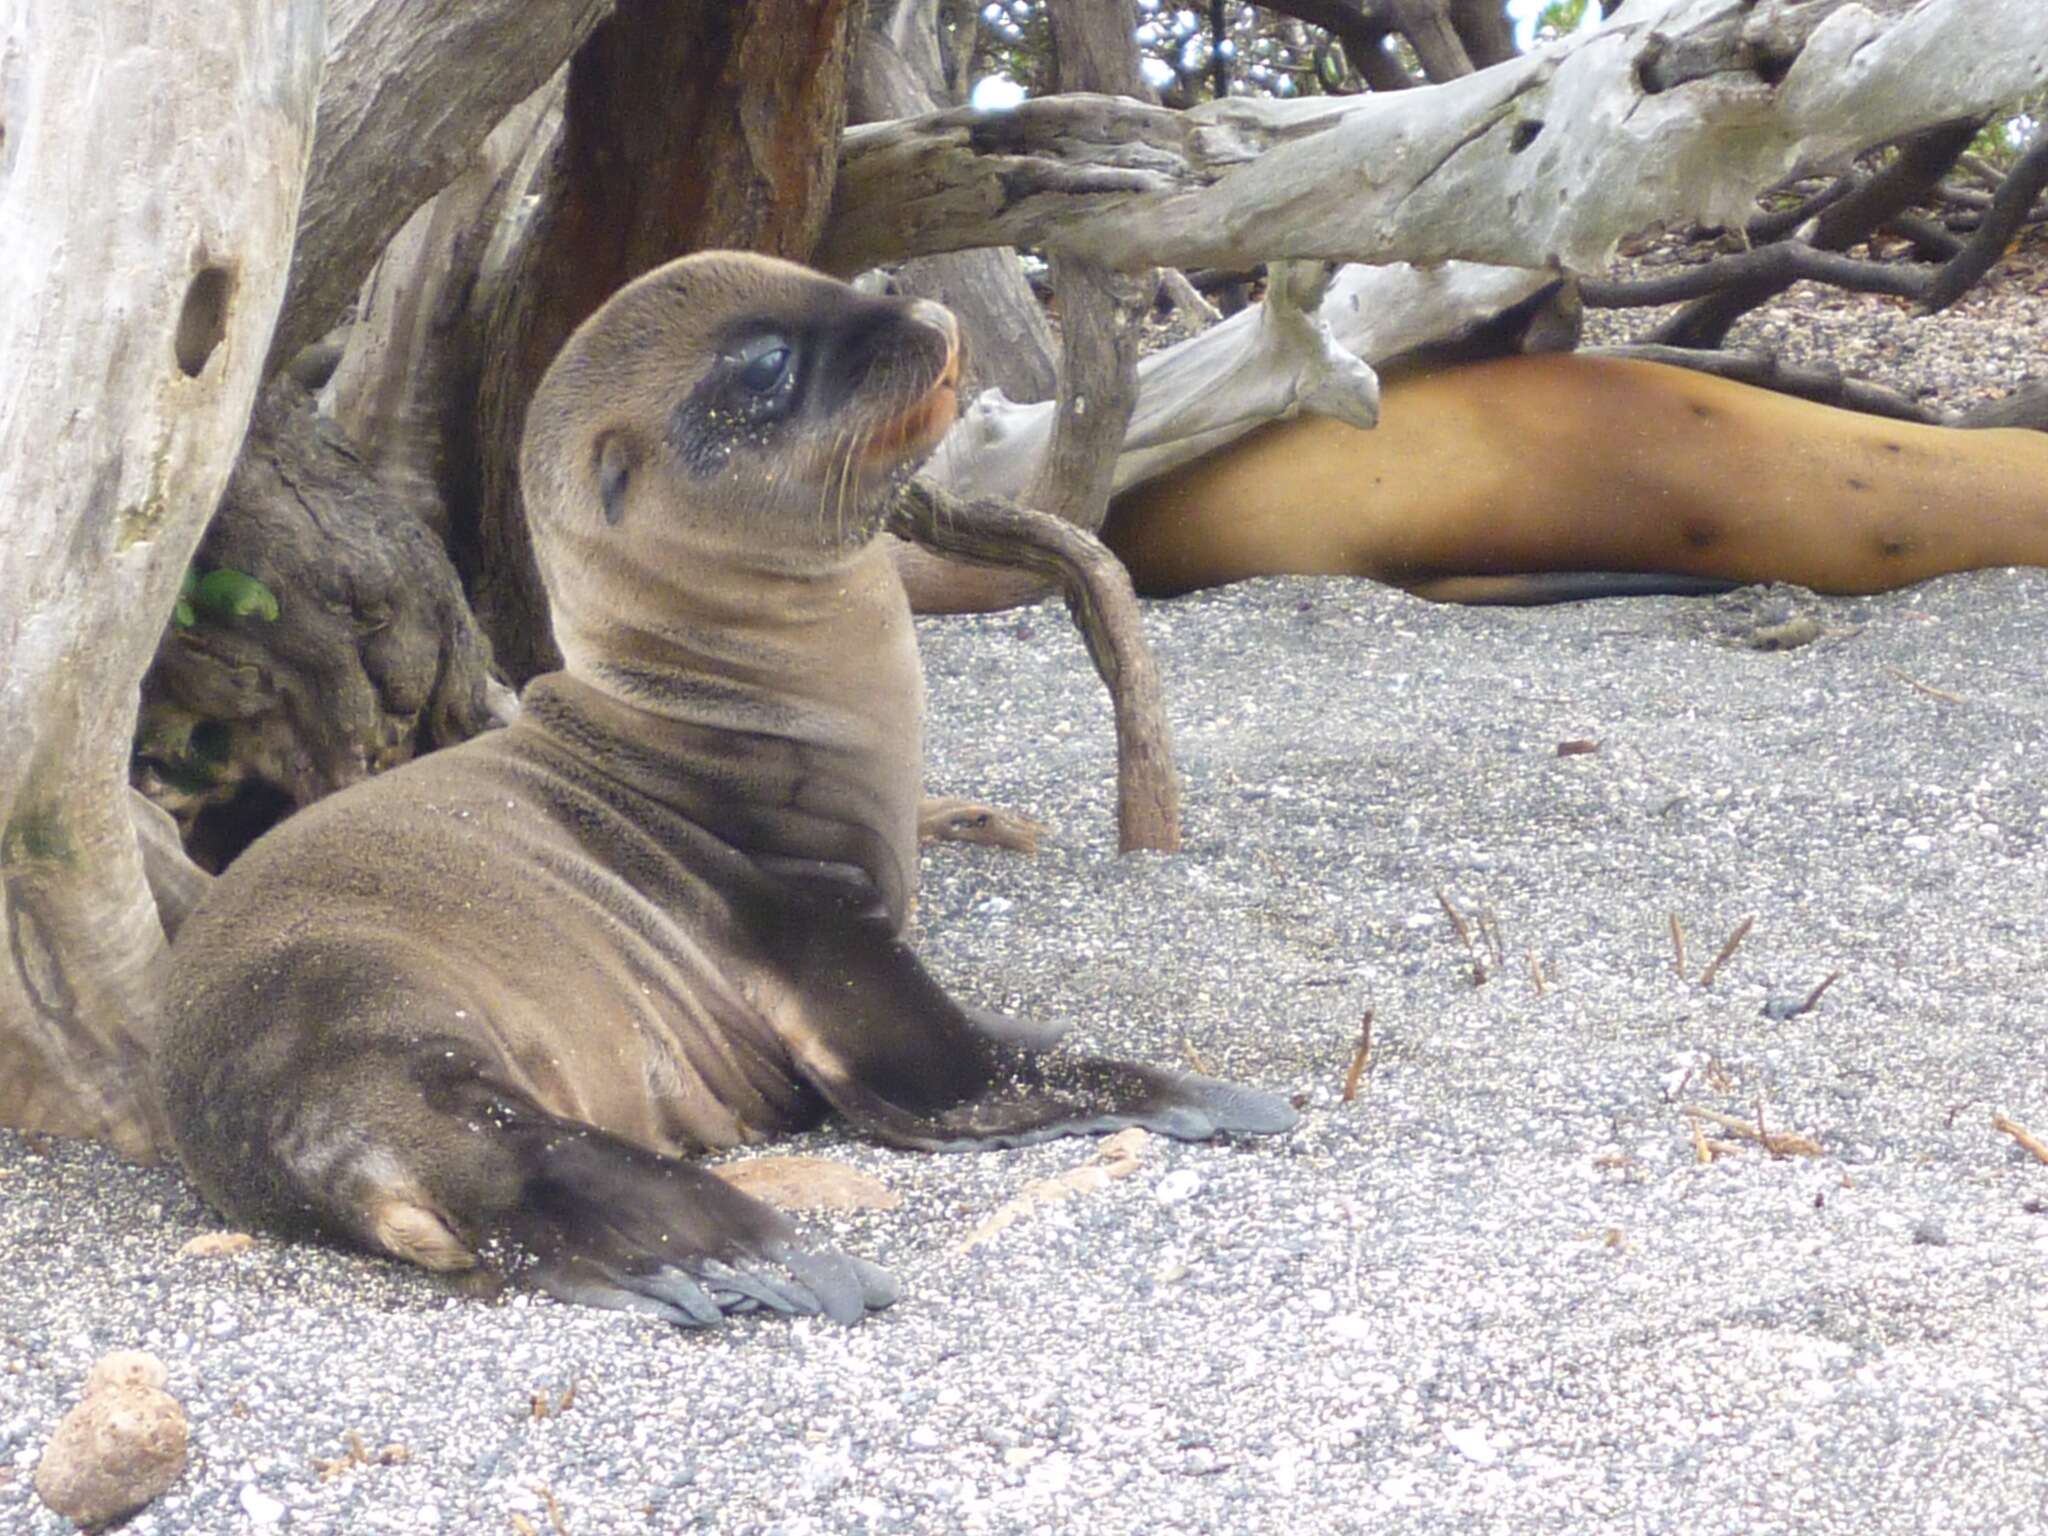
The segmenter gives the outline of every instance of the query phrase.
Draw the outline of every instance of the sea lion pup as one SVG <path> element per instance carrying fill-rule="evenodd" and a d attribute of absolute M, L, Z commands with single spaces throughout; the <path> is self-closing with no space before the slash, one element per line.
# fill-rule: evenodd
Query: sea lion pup
<path fill-rule="evenodd" d="M 518 722 L 325 798 L 261 837 L 220 879 L 181 931 L 172 956 L 162 1082 L 182 1160 L 208 1199 L 235 1221 L 340 1238 L 441 1271 L 490 1264 L 565 1299 L 703 1325 L 758 1306 L 852 1322 L 896 1293 L 873 1265 L 802 1245 L 787 1219 L 682 1158 L 811 1126 L 833 1109 L 863 1136 L 916 1149 L 999 1146 L 1136 1125 L 1180 1137 L 1284 1130 L 1295 1117 L 1277 1097 L 1145 1066 L 1043 1053 L 1054 1033 L 951 1001 L 898 939 L 914 885 L 922 742 L 922 680 L 905 598 L 876 535 L 887 490 L 951 425 L 959 361 L 953 317 L 935 304 L 870 298 L 790 263 L 710 252 L 674 262 L 624 288 L 570 338 L 532 400 L 521 455 L 524 497 L 566 667 L 529 684 Z"/>
<path fill-rule="evenodd" d="M 1377 428 L 1363 432 L 1323 416 L 1276 423 L 1118 497 L 1102 532 L 1143 593 L 1162 596 L 1266 574 L 1355 574 L 1445 601 L 1543 601 L 1608 592 L 1686 589 L 1661 578 L 1682 576 L 1710 587 L 1776 579 L 1838 594 L 1885 591 L 1949 572 L 1999 565 L 2048 564 L 2048 433 L 2014 428 L 1971 430 L 1906 423 L 1827 406 L 1677 367 L 1645 361 L 1550 353 L 1461 365 L 1388 382 Z M 1583 573 L 1636 573 L 1648 582 L 1604 582 Z"/>

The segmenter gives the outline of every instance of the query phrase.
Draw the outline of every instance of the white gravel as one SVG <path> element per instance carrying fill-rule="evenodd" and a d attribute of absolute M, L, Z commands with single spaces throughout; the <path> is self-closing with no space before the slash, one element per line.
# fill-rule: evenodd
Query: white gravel
<path fill-rule="evenodd" d="M 2048 684 L 2048 572 L 1982 573 L 1872 600 L 1824 601 L 1782 590 L 1522 612 L 1439 609 L 1364 583 L 1271 581 L 1149 609 L 1189 785 L 1182 857 L 1114 855 L 1108 714 L 1060 611 L 928 623 L 935 788 L 1009 803 L 1058 823 L 1038 858 L 951 848 L 928 855 L 917 942 L 961 994 L 1071 1023 L 1078 1044 L 1213 1071 L 1306 1096 L 1298 1133 L 1234 1146 L 1153 1146 L 1136 1176 L 1030 1216 L 968 1254 L 952 1245 L 1022 1185 L 1085 1160 L 1085 1143 L 943 1157 L 884 1153 L 822 1131 L 800 1144 L 881 1175 L 906 1206 L 819 1225 L 900 1275 L 906 1299 L 860 1328 L 749 1320 L 708 1336 L 535 1300 L 464 1301 L 393 1265 L 271 1241 L 225 1260 L 174 1257 L 211 1219 L 176 1174 L 0 1134 L 0 1532 L 65 1530 L 28 1490 L 35 1458 L 94 1358 L 119 1346 L 157 1351 L 192 1419 L 193 1462 L 182 1483 L 127 1527 L 133 1533 L 517 1531 L 620 1532 L 1718 1532 L 2022 1532 L 2048 1525 L 2048 1171 L 1990 1125 L 1995 1111 L 2048 1135 Z M 1822 1156 L 1776 1160 L 1751 1146 L 1702 1166 L 1681 1107 L 1692 1103 L 1814 1137 Z M 1477 987 L 1438 894 L 1497 923 L 1506 963 Z M 1673 974 L 1670 916 L 1687 932 L 1693 975 L 1746 914 L 1756 921 L 1710 990 Z M 1820 621 L 1821 640 L 1771 655 L 1741 643 L 1755 625 L 1797 611 Z M 320 1475 L 353 1433 L 406 1459 Z M 1356 1103 L 1338 1097 L 1366 1009 L 1375 1052 Z M 1778 1014 L 1839 972 L 1814 1012 Z"/>

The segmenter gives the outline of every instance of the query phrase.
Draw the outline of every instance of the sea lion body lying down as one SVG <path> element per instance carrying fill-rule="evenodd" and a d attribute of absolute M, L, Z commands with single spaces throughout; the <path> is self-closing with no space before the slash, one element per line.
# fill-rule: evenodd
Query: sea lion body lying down
<path fill-rule="evenodd" d="M 1419 372 L 1387 383 L 1378 427 L 1364 432 L 1324 416 L 1277 422 L 1119 496 L 1102 532 L 1143 593 L 1162 596 L 1267 574 L 1362 575 L 1444 601 L 1513 602 L 1684 588 L 1672 575 L 1713 586 L 1780 580 L 1840 594 L 1886 591 L 1944 573 L 1997 565 L 2048 564 L 2048 433 L 2014 428 L 1972 430 L 1890 421 L 1654 362 L 1551 352 Z"/>
<path fill-rule="evenodd" d="M 326 798 L 264 836 L 215 884 L 174 945 L 162 1080 L 182 1160 L 211 1202 L 237 1221 L 340 1238 L 442 1271 L 500 1265 L 560 1297 L 701 1325 L 756 1306 L 853 1320 L 895 1295 L 887 1276 L 854 1258 L 802 1248 L 788 1220 L 683 1158 L 805 1128 L 833 1109 L 861 1134 L 907 1148 L 998 1146 L 1137 1124 L 1182 1137 L 1284 1130 L 1294 1115 L 1274 1096 L 1153 1068 L 1045 1053 L 1053 1035 L 949 1000 L 898 938 L 914 886 L 923 689 L 905 598 L 875 534 L 888 481 L 931 447 L 952 421 L 958 365 L 955 325 L 937 305 L 871 298 L 785 262 L 711 252 L 672 263 L 620 291 L 572 337 L 535 394 L 522 451 L 523 490 L 566 668 L 530 684 L 517 723 Z"/>

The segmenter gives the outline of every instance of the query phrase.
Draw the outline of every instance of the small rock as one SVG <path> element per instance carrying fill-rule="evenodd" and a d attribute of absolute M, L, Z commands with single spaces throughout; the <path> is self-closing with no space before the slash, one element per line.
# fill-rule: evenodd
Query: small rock
<path fill-rule="evenodd" d="M 255 1238 L 247 1232 L 208 1232 L 190 1239 L 178 1251 L 178 1258 L 220 1258 L 242 1253 L 255 1245 Z"/>
<path fill-rule="evenodd" d="M 1181 1168 L 1168 1173 L 1160 1179 L 1155 1189 L 1155 1197 L 1162 1204 L 1175 1204 L 1189 1199 L 1200 1189 L 1202 1181 L 1199 1173 L 1193 1169 Z"/>
<path fill-rule="evenodd" d="M 902 1206 L 902 1197 L 875 1177 L 831 1159 L 798 1155 L 771 1155 L 719 1167 L 713 1170 L 730 1185 L 760 1200 L 785 1210 L 818 1211 L 892 1210 Z"/>
<path fill-rule="evenodd" d="M 1480 1425 L 1446 1430 L 1445 1440 L 1465 1458 L 1482 1467 L 1492 1465 L 1497 1459 L 1497 1454 L 1490 1442 L 1490 1437 L 1486 1429 Z"/>
<path fill-rule="evenodd" d="M 287 1512 L 286 1507 L 282 1502 L 253 1483 L 241 1485 L 238 1497 L 240 1505 L 253 1524 L 259 1527 L 275 1526 L 282 1522 Z"/>
<path fill-rule="evenodd" d="M 138 1387 L 165 1390 L 168 1379 L 167 1369 L 161 1360 L 146 1351 L 125 1350 L 111 1352 L 96 1362 L 89 1372 L 85 1383 L 84 1394 L 88 1398 L 101 1389 L 111 1387 Z"/>
<path fill-rule="evenodd" d="M 182 1407 L 161 1388 L 168 1377 L 161 1360 L 140 1351 L 122 1351 L 102 1358 L 88 1375 L 85 1396 L 60 1421 L 35 1471 L 34 1488 L 47 1507 L 84 1527 L 100 1526 L 138 1510 L 168 1489 L 183 1472 L 187 1459 L 188 1423 Z"/>

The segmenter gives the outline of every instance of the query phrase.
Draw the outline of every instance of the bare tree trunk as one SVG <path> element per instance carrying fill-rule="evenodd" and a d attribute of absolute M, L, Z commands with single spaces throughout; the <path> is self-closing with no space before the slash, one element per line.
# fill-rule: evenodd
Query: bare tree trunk
<path fill-rule="evenodd" d="M 464 173 L 410 218 L 381 256 L 362 292 L 359 314 L 324 399 L 335 420 L 358 449 L 369 471 L 426 518 L 437 538 L 448 541 L 448 506 L 474 503 L 476 403 L 482 366 L 480 313 L 489 307 L 490 259 L 535 174 L 534 159 L 549 152 L 560 129 L 560 77 L 516 108 L 487 138 Z"/>
<path fill-rule="evenodd" d="M 325 17 L 319 0 L 132 0 L 98 7 L 14 6 L 0 13 L 0 101 L 5 103 L 6 174 L 0 177 L 0 266 L 13 278 L 0 295 L 0 502 L 8 523 L 1 543 L 0 744 L 0 1125 L 103 1137 L 139 1157 L 162 1146 L 163 1128 L 147 1076 L 164 939 L 130 812 L 126 765 L 139 688 L 193 552 L 235 461 L 284 288 L 322 68 Z"/>
<path fill-rule="evenodd" d="M 1135 403 L 1140 319 L 1156 284 L 1055 250 L 1050 263 L 1062 321 L 1061 385 L 1051 444 L 1034 493 L 1033 504 L 1092 534 L 1102 526 L 1124 437 Z M 1118 742 L 1120 847 L 1178 851 L 1180 790 L 1157 672 L 1140 634 L 1121 666 L 1109 666 L 1105 650 L 1090 647 L 1112 695 Z M 1046 0 L 1057 54 L 1056 88 L 1146 98 L 1129 8 L 1122 0 Z"/>
<path fill-rule="evenodd" d="M 1135 398 L 1138 334 L 1136 320 L 1152 288 L 1085 259 L 1070 258 L 1051 252 L 1053 286 L 1061 314 L 1062 362 L 1051 444 L 1036 478 L 1020 498 L 1091 532 L 1102 525 L 1116 463 Z M 1121 0 L 1050 0 L 1047 10 L 1056 52 L 1055 80 L 1058 91 L 1093 91 L 1147 101 L 1129 9 Z M 1034 601 L 1054 590 L 1046 571 L 1017 567 L 977 566 L 946 560 L 930 549 L 906 546 L 896 551 L 897 566 L 915 607 L 924 612 L 988 611 Z"/>
<path fill-rule="evenodd" d="M 612 9 L 610 0 L 331 0 L 329 70 L 321 98 L 316 146 L 304 198 L 303 236 L 292 255 L 289 286 L 265 373 L 274 372 L 345 317 L 381 251 L 414 211 L 465 170 L 476 147 L 500 120 L 543 85 Z"/>
<path fill-rule="evenodd" d="M 1032 496 L 1033 504 L 1092 532 L 1102 525 L 1117 458 L 1134 405 L 1139 334 L 1137 322 L 1155 284 L 1116 275 L 1104 265 L 1054 250 L 1051 255 L 1053 282 L 1062 317 L 1061 389 L 1050 450 Z M 1096 92 L 1146 101 L 1129 7 L 1120 0 L 1046 0 L 1056 53 L 1055 82 L 1060 92 Z"/>
<path fill-rule="evenodd" d="M 473 572 L 472 598 L 499 665 L 518 683 L 559 663 L 519 501 L 515 466 L 526 406 L 547 365 L 574 328 L 622 284 L 673 257 L 704 247 L 731 245 L 805 260 L 821 229 L 835 174 L 835 148 L 844 119 L 846 70 L 857 7 L 852 0 L 761 0 L 742 8 L 720 0 L 626 0 L 581 48 L 571 64 L 562 137 L 531 229 L 502 288 L 505 303 L 488 321 L 489 342 L 480 405 L 480 497 L 472 519 L 452 508 L 459 562 Z"/>
<path fill-rule="evenodd" d="M 1453 25 L 1444 0 L 1390 0 L 1399 28 L 1410 44 L 1430 81 L 1440 83 L 1471 74 L 1474 66 L 1459 34 Z"/>
<path fill-rule="evenodd" d="M 1450 20 L 1475 67 L 1482 70 L 1518 55 L 1513 29 L 1503 0 L 1449 0 Z"/>

